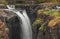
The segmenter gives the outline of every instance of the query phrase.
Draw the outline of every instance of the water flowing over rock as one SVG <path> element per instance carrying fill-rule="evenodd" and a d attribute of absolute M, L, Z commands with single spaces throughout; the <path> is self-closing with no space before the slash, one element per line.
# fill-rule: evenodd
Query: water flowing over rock
<path fill-rule="evenodd" d="M 21 23 L 21 29 L 22 31 L 21 31 L 21 37 L 22 37 L 22 39 L 32 39 L 32 30 L 31 30 L 31 24 L 30 24 L 30 21 L 26 13 L 25 9 L 24 11 L 22 11 L 22 15 L 20 11 L 17 11 L 16 9 L 12 9 L 12 7 L 9 8 L 9 5 L 8 7 L 10 12 L 11 11 L 14 12 L 18 17 L 21 20 L 22 23 Z M 11 8 L 11 9 L 10 9 Z"/>

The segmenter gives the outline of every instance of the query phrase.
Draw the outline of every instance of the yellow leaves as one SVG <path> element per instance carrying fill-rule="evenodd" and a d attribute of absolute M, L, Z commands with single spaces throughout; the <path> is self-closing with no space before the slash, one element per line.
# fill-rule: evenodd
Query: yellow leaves
<path fill-rule="evenodd" d="M 57 11 L 53 11 L 55 12 L 51 15 L 56 17 L 59 16 L 60 13 Z"/>
<path fill-rule="evenodd" d="M 39 25 L 39 24 L 43 26 L 40 27 L 39 30 L 44 30 L 45 25 L 42 25 L 42 22 L 41 19 L 39 19 L 39 16 L 41 16 L 42 20 L 44 20 L 41 15 L 44 14 L 44 15 L 48 15 L 46 16 L 47 17 L 47 16 L 52 16 L 47 18 L 46 22 L 48 20 L 50 20 L 47 22 L 48 24 L 44 23 L 49 26 L 47 27 L 54 28 L 58 22 L 60 22 L 60 12 L 58 10 L 51 10 L 49 8 L 47 8 L 45 10 L 43 9 L 37 11 L 37 18 L 35 22 L 33 24 L 34 27 L 35 25 Z M 43 24 L 45 21 L 43 21 Z M 48 19 L 48 18 L 50 18 Z M 45 18 L 46 19 L 46 18 Z M 52 20 L 51 20 L 52 19 Z"/>
<path fill-rule="evenodd" d="M 37 15 L 39 15 L 44 12 L 43 8 L 42 10 L 39 10 L 37 11 Z"/>
<path fill-rule="evenodd" d="M 60 21 L 60 17 L 59 19 L 58 17 L 53 19 L 48 23 L 48 26 L 52 28 L 53 27 Z"/>
<path fill-rule="evenodd" d="M 38 24 L 41 24 L 43 21 L 43 19 L 36 19 L 34 23 L 32 25 L 34 26 Z"/>
<path fill-rule="evenodd" d="M 51 0 L 51 2 L 56 3 L 58 1 L 56 0 Z"/>
<path fill-rule="evenodd" d="M 5 0 L 0 0 L 0 4 L 4 4 L 3 5 L 7 4 L 7 1 Z"/>
<path fill-rule="evenodd" d="M 42 26 L 38 29 L 41 30 L 43 30 L 41 31 L 45 30 L 45 26 Z"/>

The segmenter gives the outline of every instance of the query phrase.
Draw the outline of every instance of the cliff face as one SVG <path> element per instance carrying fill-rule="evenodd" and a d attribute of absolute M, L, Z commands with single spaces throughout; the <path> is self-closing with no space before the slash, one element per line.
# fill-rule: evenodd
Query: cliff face
<path fill-rule="evenodd" d="M 20 27 L 19 21 L 17 17 L 15 14 L 13 14 L 12 12 L 9 12 L 9 11 L 3 11 L 3 10 L 0 10 L 0 33 L 1 35 L 0 36 L 1 39 L 3 38 L 3 39 L 20 39 L 20 35 L 19 35 L 20 34 L 20 30 L 21 28 Z M 3 32 L 3 33 L 2 32 Z M 2 34 L 1 33 L 2 33 Z"/>

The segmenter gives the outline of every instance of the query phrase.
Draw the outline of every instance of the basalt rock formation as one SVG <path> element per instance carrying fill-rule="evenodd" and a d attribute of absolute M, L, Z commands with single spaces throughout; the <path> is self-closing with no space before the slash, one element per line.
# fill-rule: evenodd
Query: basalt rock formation
<path fill-rule="evenodd" d="M 3 39 L 20 39 L 20 34 L 19 36 L 20 32 L 20 28 L 21 29 L 19 25 L 20 25 L 19 22 L 18 18 L 15 13 L 14 15 L 13 12 L 6 11 L 2 10 L 0 10 L 0 35 L 1 33 L 0 38 Z"/>

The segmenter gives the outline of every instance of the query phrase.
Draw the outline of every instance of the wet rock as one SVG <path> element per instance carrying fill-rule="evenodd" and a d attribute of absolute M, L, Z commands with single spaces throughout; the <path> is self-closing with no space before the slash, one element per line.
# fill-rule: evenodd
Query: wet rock
<path fill-rule="evenodd" d="M 5 11 L 4 10 L 0 10 L 0 20 L 2 20 L 0 21 L 0 28 L 2 28 L 0 29 L 0 33 L 2 33 L 3 32 L 3 34 L 2 34 L 2 39 L 20 39 L 20 30 L 21 28 L 20 28 L 20 24 L 19 24 L 20 23 L 17 16 L 16 16 L 16 14 L 13 14 L 13 12 Z M 1 25 L 3 25 L 1 26 Z M 2 21 L 2 22 L 1 22 Z M 1 30 L 2 29 L 2 30 Z"/>

